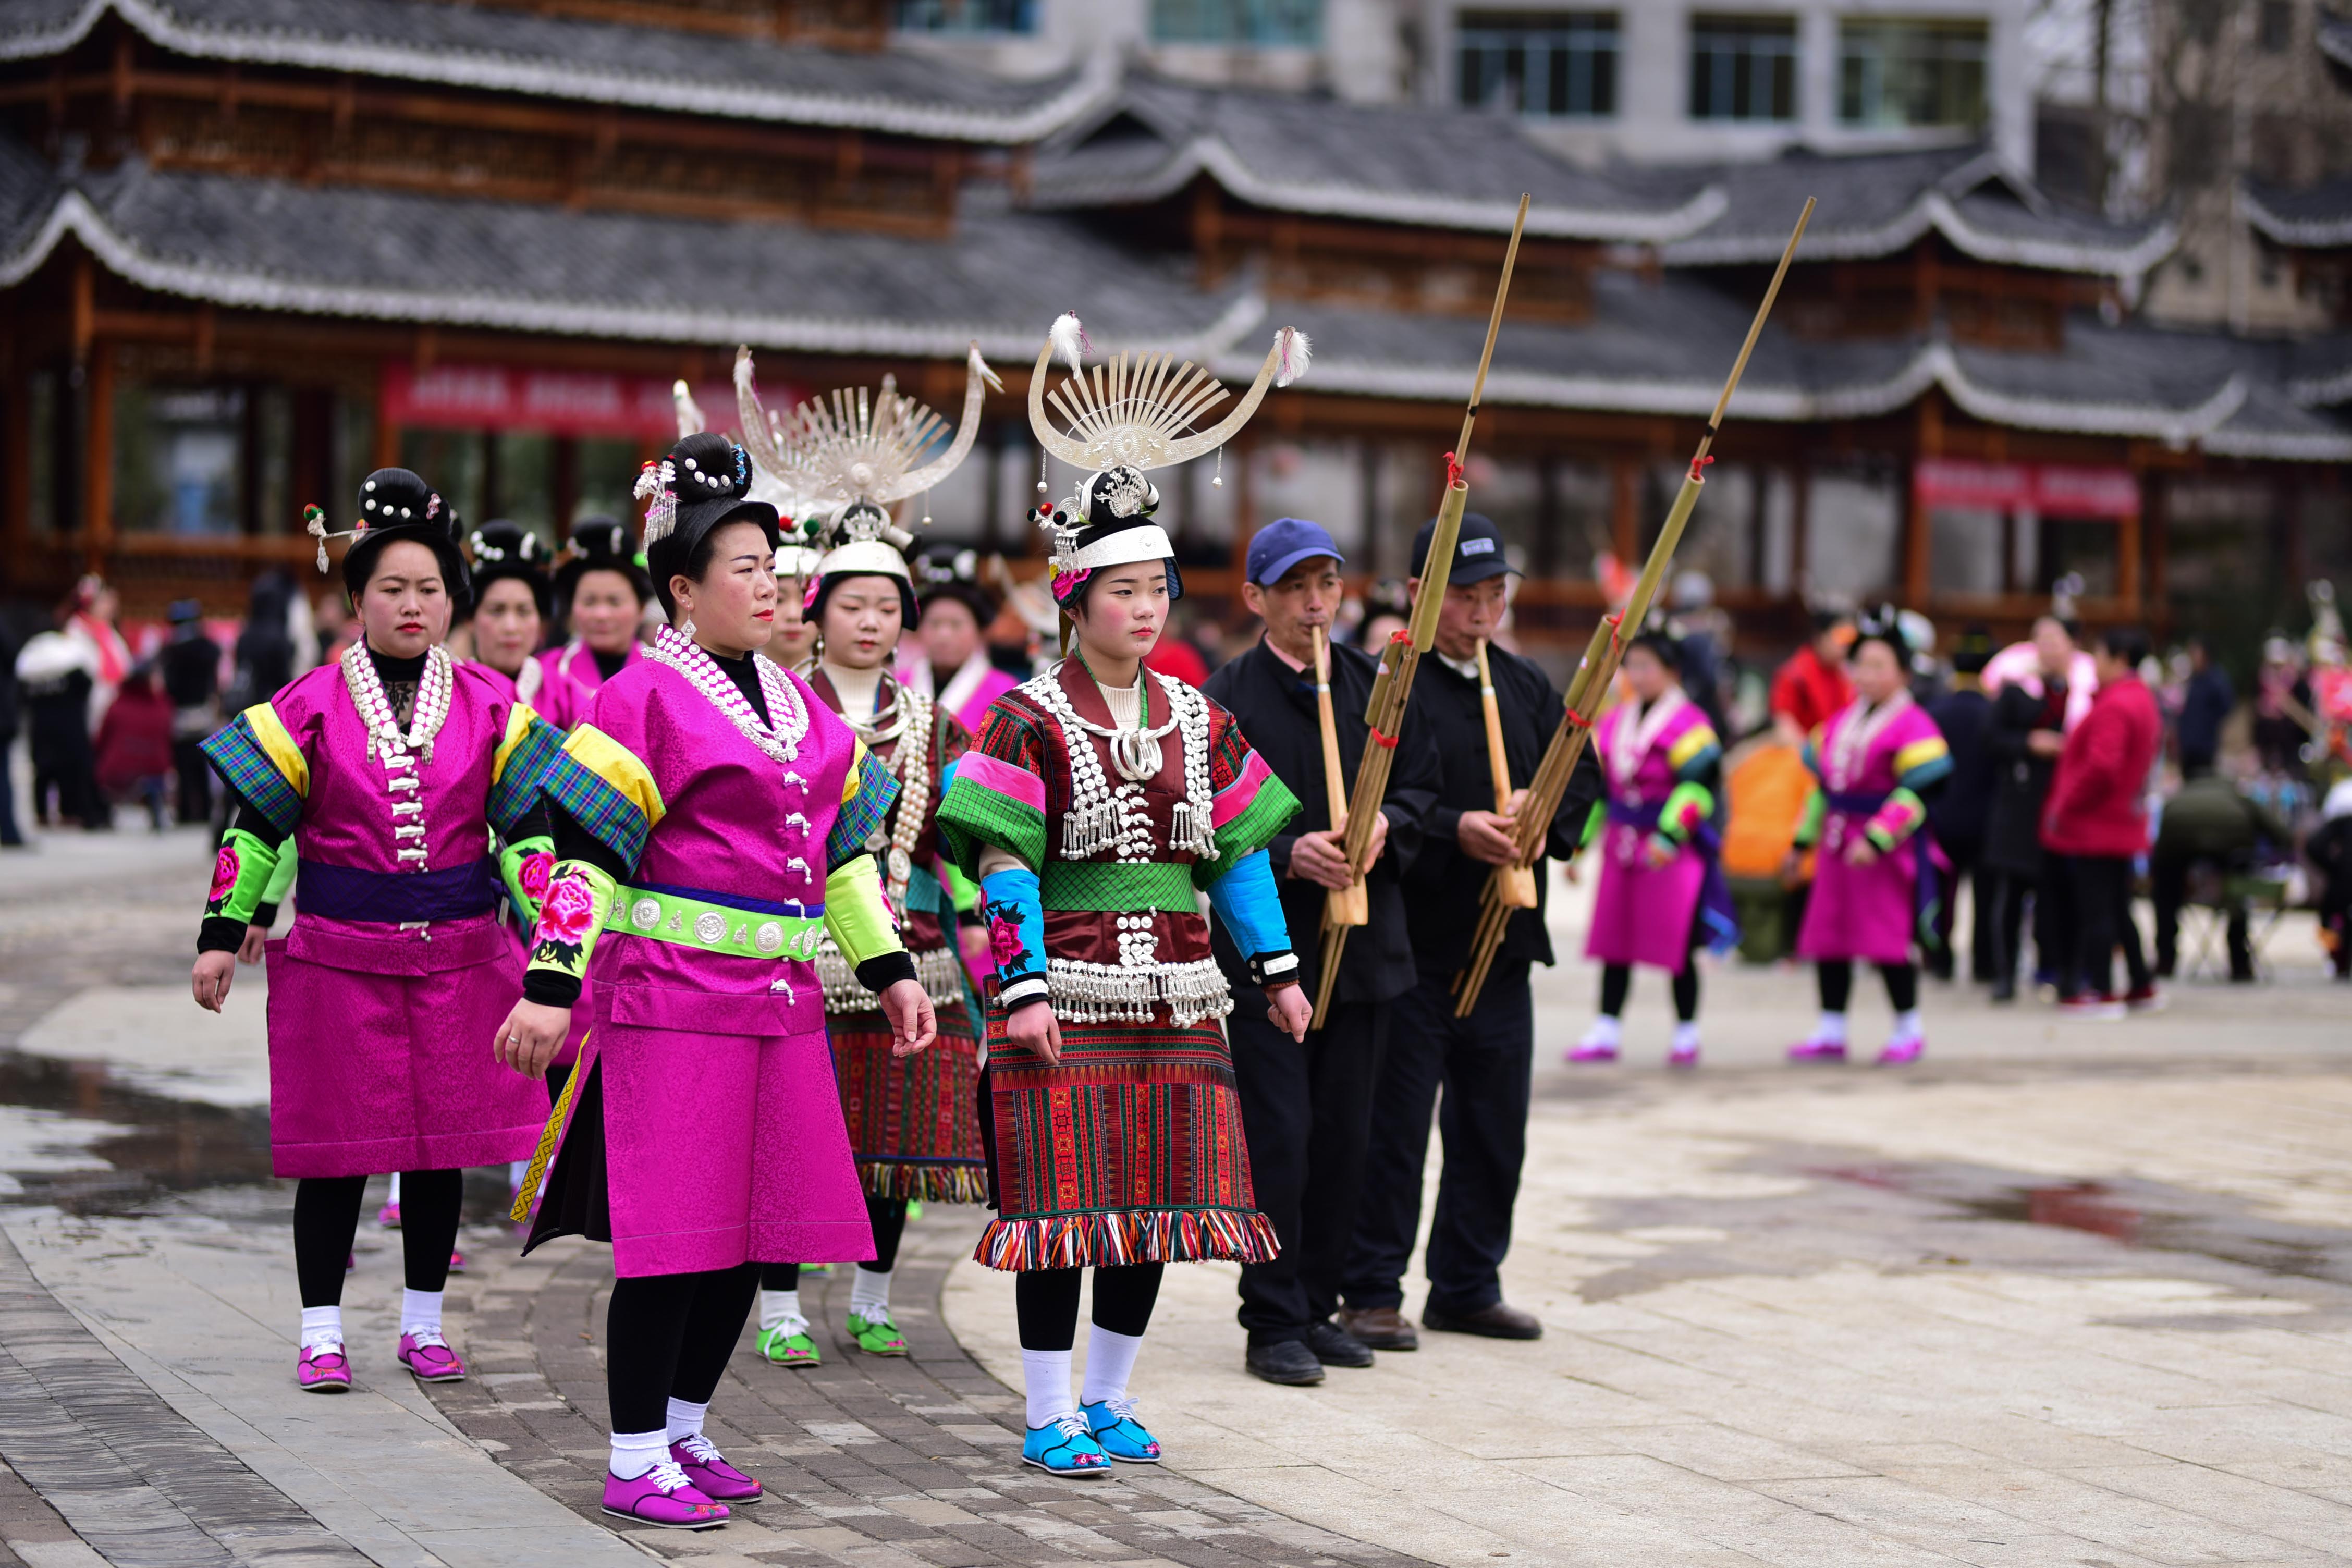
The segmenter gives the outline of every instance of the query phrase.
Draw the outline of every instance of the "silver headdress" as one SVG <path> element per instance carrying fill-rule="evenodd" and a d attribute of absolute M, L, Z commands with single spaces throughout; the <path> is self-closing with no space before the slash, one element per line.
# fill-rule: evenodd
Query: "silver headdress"
<path fill-rule="evenodd" d="M 1287 326 L 1278 330 L 1255 381 L 1235 406 L 1213 426 L 1195 429 L 1196 423 L 1230 395 L 1208 371 L 1170 353 L 1121 353 L 1088 370 L 1084 361 L 1092 346 L 1074 311 L 1057 319 L 1037 357 L 1029 389 L 1030 424 L 1044 450 L 1088 473 L 1076 495 L 1061 506 L 1041 503 L 1032 519 L 1051 532 L 1057 598 L 1065 579 L 1074 587 L 1094 568 L 1173 556 L 1165 531 L 1148 521 L 1160 499 L 1146 473 L 1219 451 L 1252 417 L 1270 387 L 1286 386 L 1307 374 L 1312 347 L 1306 334 Z M 1056 355 L 1067 362 L 1072 374 L 1049 391 L 1047 372 Z"/>

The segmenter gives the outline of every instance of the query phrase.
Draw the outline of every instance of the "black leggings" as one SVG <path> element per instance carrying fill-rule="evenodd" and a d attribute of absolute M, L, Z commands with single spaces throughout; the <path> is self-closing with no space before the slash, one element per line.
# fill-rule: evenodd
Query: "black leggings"
<path fill-rule="evenodd" d="M 874 1260 L 859 1262 L 858 1268 L 870 1272 L 887 1273 L 894 1268 L 908 1214 L 908 1200 L 880 1197 L 868 1193 L 866 1202 L 877 1255 Z M 764 1289 L 789 1290 L 797 1289 L 801 1265 L 794 1263 L 768 1263 L 760 1266 L 760 1287 Z"/>
<path fill-rule="evenodd" d="M 1699 943 L 1705 906 L 1694 910 L 1692 924 L 1686 938 L 1684 966 L 1672 976 L 1672 988 L 1677 1020 L 1688 1024 L 1696 1019 L 1700 994 L 1700 981 L 1695 955 Z M 1602 967 L 1600 1013 L 1612 1018 L 1621 1017 L 1630 991 L 1632 965 L 1610 963 Z"/>
<path fill-rule="evenodd" d="M 761 1265 L 747 1263 L 732 1268 L 697 1273 L 620 1278 L 614 1283 L 609 1304 L 606 1329 L 607 1384 L 614 1432 L 635 1434 L 664 1429 L 667 1422 L 667 1403 L 672 1396 L 703 1405 L 710 1403 L 756 1298 Z"/>
<path fill-rule="evenodd" d="M 1821 1009 L 1827 1013 L 1843 1014 L 1847 1009 L 1853 986 L 1853 966 L 1851 959 L 1823 959 L 1817 961 Z M 1897 963 L 1880 963 L 1875 965 L 1884 978 L 1891 1006 L 1898 1013 L 1913 1011 L 1917 1007 L 1917 966 L 1911 962 Z"/>
<path fill-rule="evenodd" d="M 1024 1351 L 1059 1352 L 1074 1350 L 1082 1268 L 1021 1271 L 1015 1280 L 1019 1339 Z M 1156 1262 L 1094 1269 L 1092 1323 L 1113 1332 L 1139 1338 L 1149 1327 L 1164 1266 Z"/>
<path fill-rule="evenodd" d="M 293 1224 L 298 1283 L 304 1308 L 341 1305 L 347 1262 L 352 1253 L 367 1176 L 300 1178 L 297 1184 Z M 437 1291 L 444 1289 L 459 1224 L 463 1188 L 463 1171 L 454 1169 L 402 1173 L 401 1210 L 405 1285 L 413 1290 Z"/>

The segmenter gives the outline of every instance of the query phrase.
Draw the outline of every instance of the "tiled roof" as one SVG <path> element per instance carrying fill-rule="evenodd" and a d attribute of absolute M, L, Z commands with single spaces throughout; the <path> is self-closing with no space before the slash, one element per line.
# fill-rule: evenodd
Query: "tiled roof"
<path fill-rule="evenodd" d="M 2242 183 L 2242 195 L 2248 222 L 2266 237 L 2284 246 L 2308 247 L 2336 247 L 2352 246 L 2352 179 L 2342 179 L 2311 187 L 2294 189 L 2248 181 Z"/>
<path fill-rule="evenodd" d="M 1328 394 L 1454 402 L 1466 395 L 1484 320 L 1309 304 L 1267 305 L 1246 280 L 1212 292 L 1194 287 L 1188 258 L 1129 249 L 1087 216 L 968 206 L 956 240 L 941 241 L 761 223 L 676 219 L 155 171 L 135 163 L 60 182 L 20 143 L 0 136 L 0 289 L 23 279 L 71 234 L 116 273 L 150 289 L 230 306 L 583 336 L 954 359 L 975 338 L 990 356 L 1018 363 L 1034 356 L 1055 316 L 1075 306 L 1107 343 L 1177 348 L 1234 379 L 1255 374 L 1265 329 L 1295 323 L 1316 341 L 1311 385 Z M 1929 334 L 1869 342 L 1806 342 L 1768 328 L 1732 411 L 1741 418 L 1785 422 L 1872 416 L 1906 406 L 1933 385 L 1971 416 L 2005 426 L 2164 440 L 2253 457 L 2352 462 L 2352 427 L 2308 406 L 2320 379 L 2352 355 L 2206 333 L 2105 327 L 2085 315 L 2071 321 L 2059 353 L 2008 353 L 1955 345 Z M 1593 319 L 1577 325 L 1511 321 L 1499 342 L 1486 396 L 1490 404 L 1699 416 L 1709 409 L 1754 308 L 1692 272 L 1670 270 L 1654 282 L 1606 269 L 1596 277 Z"/>
<path fill-rule="evenodd" d="M 2323 12 L 2318 18 L 2317 43 L 2324 56 L 2348 69 L 2352 69 L 2352 17 L 2332 16 Z"/>
<path fill-rule="evenodd" d="M 110 12 L 162 48 L 202 58 L 290 66 L 709 116 L 856 128 L 915 136 L 1007 144 L 1033 142 L 1062 126 L 1114 89 L 1117 69 L 1108 58 L 1049 81 L 1017 84 L 905 52 L 857 53 L 420 0 L 17 0 L 0 10 L 0 59 L 45 57 L 69 48 Z"/>

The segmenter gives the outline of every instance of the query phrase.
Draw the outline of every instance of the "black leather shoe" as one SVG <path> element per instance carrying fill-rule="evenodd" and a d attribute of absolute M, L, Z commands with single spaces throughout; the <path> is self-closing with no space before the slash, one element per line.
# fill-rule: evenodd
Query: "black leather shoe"
<path fill-rule="evenodd" d="M 1335 1322 L 1325 1321 L 1310 1325 L 1306 1343 L 1318 1361 L 1326 1367 L 1369 1368 L 1375 1364 L 1373 1351 Z"/>
<path fill-rule="evenodd" d="M 1324 1366 L 1305 1342 L 1295 1340 L 1248 1347 L 1245 1358 L 1246 1371 L 1265 1381 L 1283 1385 L 1307 1386 L 1320 1384 L 1325 1378 Z"/>
<path fill-rule="evenodd" d="M 2016 988 L 2013 981 L 1995 981 L 1990 994 L 1990 1000 L 1994 1003 L 2002 1004 L 2014 1002 L 2016 995 Z"/>
<path fill-rule="evenodd" d="M 1541 1338 L 1543 1325 L 1533 1315 L 1499 1302 L 1468 1313 L 1452 1313 L 1432 1307 L 1424 1308 L 1423 1326 L 1435 1331 L 1457 1332 L 1506 1340 L 1531 1341 Z"/>

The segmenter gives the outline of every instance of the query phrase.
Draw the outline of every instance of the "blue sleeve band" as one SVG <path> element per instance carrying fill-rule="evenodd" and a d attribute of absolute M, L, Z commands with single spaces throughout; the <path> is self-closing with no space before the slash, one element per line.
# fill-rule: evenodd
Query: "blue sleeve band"
<path fill-rule="evenodd" d="M 1015 867 L 999 870 L 982 879 L 980 911 L 988 935 L 998 982 L 998 1000 L 1007 1009 L 1047 996 L 1047 971 L 1044 936 L 1044 915 L 1038 876 L 1027 868 Z"/>
<path fill-rule="evenodd" d="M 1209 884 L 1206 889 L 1214 913 L 1234 938 L 1235 948 L 1247 958 L 1291 952 L 1292 945 L 1266 852 L 1260 850 L 1246 856 L 1223 875 Z"/>

